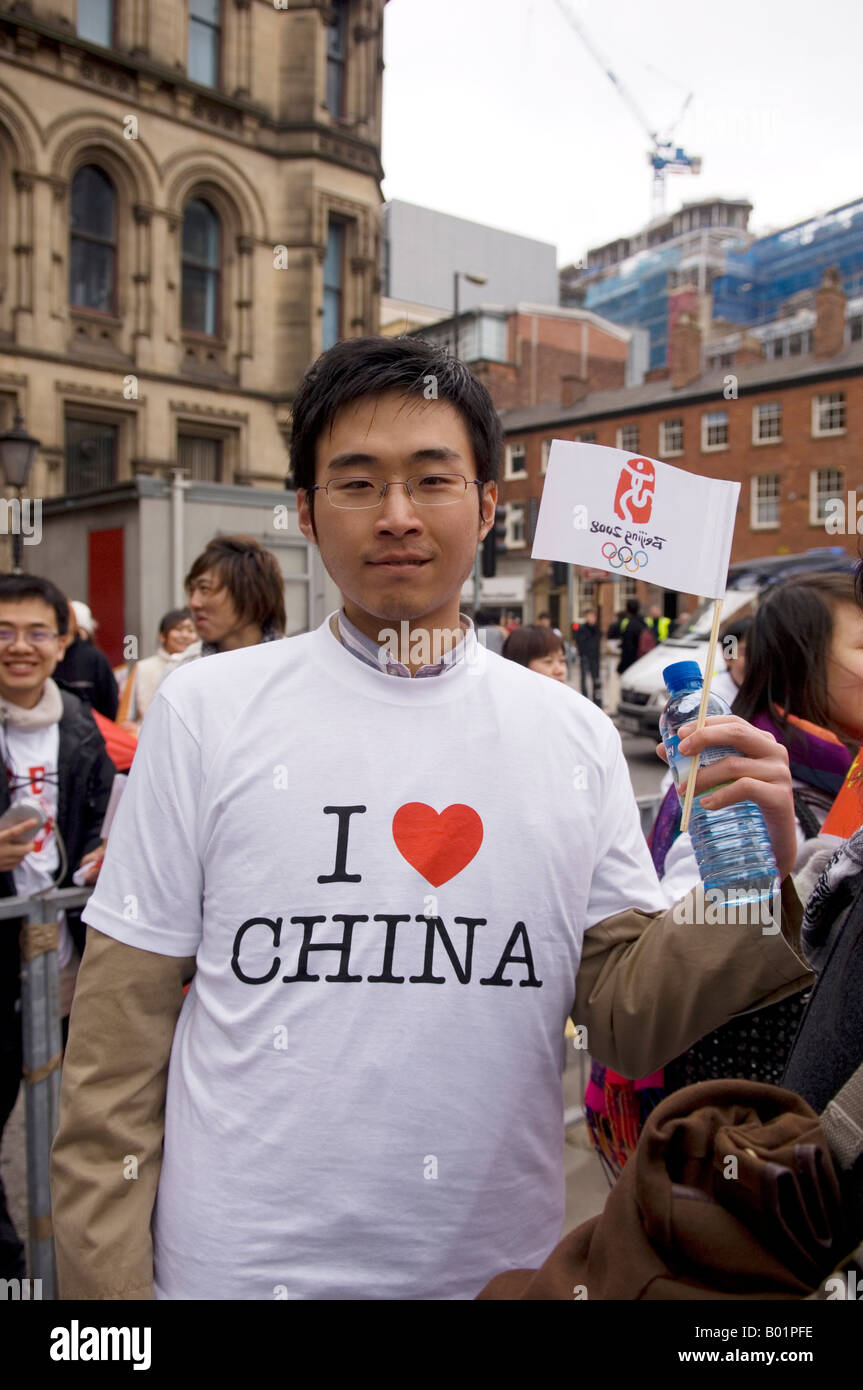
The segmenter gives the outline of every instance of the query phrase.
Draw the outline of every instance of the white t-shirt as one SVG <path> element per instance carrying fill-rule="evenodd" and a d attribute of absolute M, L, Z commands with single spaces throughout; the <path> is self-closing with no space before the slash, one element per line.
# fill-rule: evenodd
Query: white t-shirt
<path fill-rule="evenodd" d="M 665 904 L 644 840 L 619 735 L 599 708 L 568 688 L 475 646 L 472 656 L 431 681 L 395 679 L 356 660 L 324 625 L 308 635 L 208 657 L 174 673 L 153 700 L 85 922 L 120 941 L 166 955 L 197 955 L 197 973 L 178 1020 L 169 1072 L 164 1153 L 154 1223 L 156 1297 L 213 1299 L 468 1298 L 505 1267 L 538 1265 L 560 1237 L 563 1210 L 561 1069 L 584 929 L 626 908 L 661 909 Z"/>
<path fill-rule="evenodd" d="M 59 723 L 54 723 L 46 727 L 34 729 L 21 729 L 9 724 L 5 726 L 0 737 L 0 749 L 6 770 L 12 805 L 24 800 L 38 803 L 47 819 L 33 836 L 35 848 L 12 872 L 16 895 L 29 895 L 52 887 L 60 861 L 55 829 L 58 806 Z M 68 964 L 72 957 L 74 946 L 65 921 L 65 913 L 59 910 L 58 962 L 61 968 Z"/>

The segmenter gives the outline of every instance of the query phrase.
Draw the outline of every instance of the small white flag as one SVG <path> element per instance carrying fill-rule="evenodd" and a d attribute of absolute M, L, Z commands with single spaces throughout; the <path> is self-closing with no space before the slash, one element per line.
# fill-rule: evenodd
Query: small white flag
<path fill-rule="evenodd" d="M 706 597 L 718 598 L 724 595 L 740 484 L 696 475 L 662 462 L 608 447 L 554 440 L 551 447 L 531 557 L 567 562 Z"/>

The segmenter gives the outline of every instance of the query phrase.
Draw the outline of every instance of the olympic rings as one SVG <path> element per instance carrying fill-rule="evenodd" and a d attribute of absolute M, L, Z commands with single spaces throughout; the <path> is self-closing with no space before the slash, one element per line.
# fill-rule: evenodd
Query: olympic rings
<path fill-rule="evenodd" d="M 619 549 L 611 541 L 603 544 L 601 553 L 609 562 L 612 568 L 619 568 L 625 566 L 630 573 L 637 572 L 639 568 L 647 565 L 649 557 L 644 550 L 633 552 L 630 546 L 622 545 Z"/>

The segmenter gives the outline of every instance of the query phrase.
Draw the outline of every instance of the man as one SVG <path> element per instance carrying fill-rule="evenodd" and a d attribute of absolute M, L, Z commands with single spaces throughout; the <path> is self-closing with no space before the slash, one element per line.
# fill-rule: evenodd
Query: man
<path fill-rule="evenodd" d="M 496 1268 L 535 1259 L 558 1239 L 563 1209 L 561 1067 L 566 1016 L 586 1027 L 592 1053 L 635 1075 L 654 1068 L 729 1014 L 793 992 L 809 974 L 782 938 L 676 926 L 655 879 L 617 732 L 602 712 L 567 688 L 486 651 L 458 609 L 460 591 L 495 514 L 502 432 L 489 394 L 463 364 L 419 340 L 341 341 L 311 368 L 294 402 L 291 450 L 300 524 L 341 591 L 344 605 L 314 632 L 280 643 L 221 654 L 164 681 L 150 709 L 96 892 L 85 913 L 91 932 L 73 1013 L 53 1167 L 55 1237 L 63 1297 L 255 1298 L 470 1298 Z M 775 740 L 734 720 L 735 743 L 747 754 L 745 792 L 726 784 L 719 801 L 759 798 L 785 871 L 795 848 L 789 775 Z M 692 738 L 695 751 L 729 736 L 727 719 Z M 124 1181 L 120 1155 L 135 1156 L 137 1181 Z"/>
<path fill-rule="evenodd" d="M 93 644 L 92 635 L 97 625 L 88 606 L 81 601 L 73 600 L 70 605 L 70 636 L 62 656 L 55 669 L 54 676 L 59 686 L 70 691 L 109 720 L 116 719 L 119 701 L 118 686 L 108 658 Z"/>
<path fill-rule="evenodd" d="M 191 616 L 200 639 L 191 645 L 175 667 L 183 666 L 203 656 L 272 641 L 284 637 L 286 622 L 283 579 L 276 558 L 252 537 L 236 535 L 215 537 L 192 565 L 185 582 Z"/>
<path fill-rule="evenodd" d="M 648 616 L 646 620 L 646 625 L 654 634 L 657 644 L 663 643 L 668 637 L 671 624 L 670 618 L 663 614 L 662 609 L 657 603 L 650 607 Z"/>
<path fill-rule="evenodd" d="M 40 826 L 35 818 L 0 831 L 0 897 L 31 894 L 52 886 L 69 887 L 78 865 L 97 860 L 102 824 L 115 771 L 88 707 L 72 694 L 60 691 L 52 678 L 69 624 L 69 607 L 63 594 L 48 580 L 24 574 L 2 574 L 0 582 L 0 815 L 16 802 L 36 803 L 45 819 Z M 19 919 L 0 923 L 0 1134 L 15 1104 L 21 1077 L 21 1049 Z M 9 1218 L 0 1182 L 0 1277 L 21 1277 L 24 1273 L 23 1248 Z M 69 965 L 75 956 L 68 926 L 61 921 L 59 948 L 60 965 Z M 78 934 L 77 913 L 69 913 L 71 927 Z"/>
<path fill-rule="evenodd" d="M 640 605 L 636 599 L 631 598 L 626 601 L 626 615 L 620 622 L 620 636 L 621 650 L 617 670 L 618 674 L 623 674 L 638 658 L 638 652 L 640 639 L 647 626 L 640 615 Z"/>
<path fill-rule="evenodd" d="M 573 625 L 573 638 L 579 654 L 581 682 L 581 693 L 601 707 L 600 674 L 600 631 L 595 610 L 589 609 L 578 623 Z"/>

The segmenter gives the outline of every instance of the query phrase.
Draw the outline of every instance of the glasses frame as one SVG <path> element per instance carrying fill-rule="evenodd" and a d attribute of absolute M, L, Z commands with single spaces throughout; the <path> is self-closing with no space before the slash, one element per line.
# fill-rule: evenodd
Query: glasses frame
<path fill-rule="evenodd" d="M 393 486 L 403 486 L 414 505 L 422 507 L 439 507 L 458 504 L 466 495 L 470 485 L 475 485 L 482 489 L 486 484 L 478 479 L 466 479 L 464 475 L 448 473 L 432 473 L 413 475 L 405 480 L 388 480 L 381 482 L 373 478 L 363 476 L 347 479 L 351 481 L 371 483 L 379 489 L 379 495 L 377 501 L 361 505 L 357 504 L 341 506 L 333 501 L 328 491 L 330 484 L 340 480 L 334 479 L 326 485 L 315 485 L 307 490 L 311 493 L 322 490 L 327 494 L 328 502 L 338 510 L 370 510 L 382 506 L 388 489 Z M 429 476 L 453 478 L 459 477 L 465 485 L 463 495 L 450 501 L 438 502 L 423 501 L 416 497 L 411 489 L 411 484 Z"/>
<path fill-rule="evenodd" d="M 36 639 L 25 633 L 22 640 L 22 629 L 14 627 L 10 624 L 2 623 L 0 627 L 0 634 L 5 630 L 14 631 L 15 635 L 11 641 L 5 643 L 0 636 L 0 648 L 10 646 L 21 640 L 38 651 L 44 649 L 48 644 L 48 640 L 57 640 L 60 636 L 59 632 L 45 630 Z"/>

